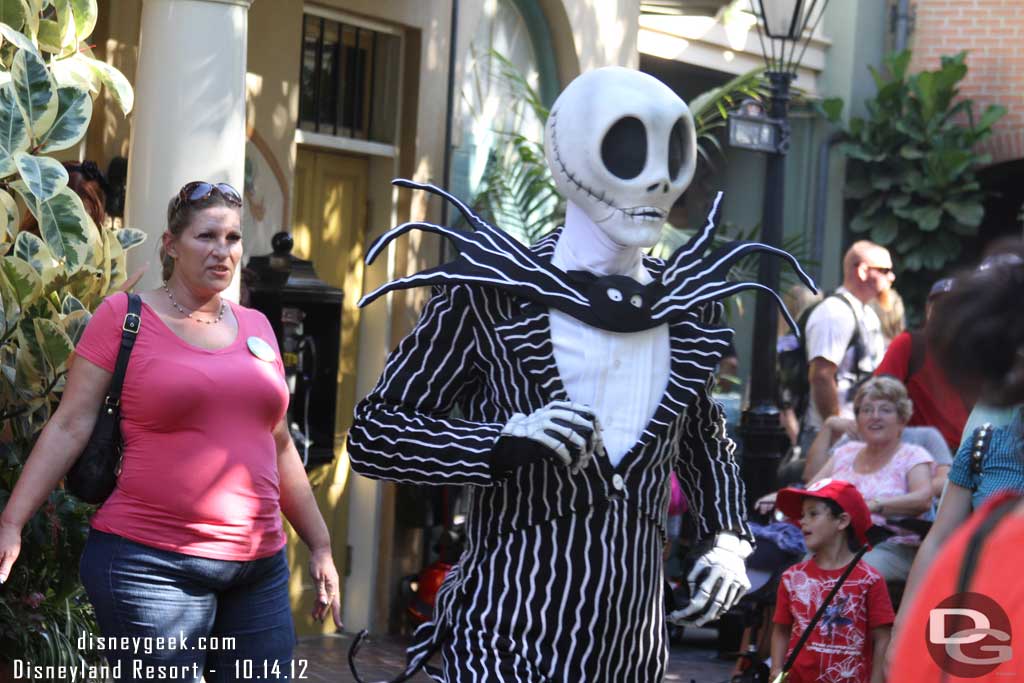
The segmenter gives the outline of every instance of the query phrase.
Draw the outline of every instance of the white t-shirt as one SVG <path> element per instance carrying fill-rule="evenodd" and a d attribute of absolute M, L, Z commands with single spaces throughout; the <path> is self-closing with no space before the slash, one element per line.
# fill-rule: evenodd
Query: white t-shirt
<path fill-rule="evenodd" d="M 837 291 L 850 305 L 833 296 L 826 297 L 812 312 L 808 319 L 806 329 L 806 344 L 808 363 L 818 356 L 837 365 L 837 379 L 840 414 L 845 417 L 853 417 L 851 388 L 856 384 L 858 378 L 868 376 L 880 363 L 885 353 L 885 342 L 879 318 L 872 308 L 864 304 L 841 286 Z M 806 425 L 814 429 L 819 429 L 823 422 L 815 404 L 813 391 L 808 409 Z M 863 354 L 855 368 L 856 348 L 849 345 L 858 326 L 860 331 L 860 344 Z"/>

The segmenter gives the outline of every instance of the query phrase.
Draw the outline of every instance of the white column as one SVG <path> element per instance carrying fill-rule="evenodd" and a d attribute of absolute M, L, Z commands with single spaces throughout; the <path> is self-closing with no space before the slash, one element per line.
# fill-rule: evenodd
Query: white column
<path fill-rule="evenodd" d="M 149 237 L 142 247 L 129 252 L 129 273 L 147 261 L 151 263 L 139 285 L 143 290 L 160 285 L 160 265 L 157 252 L 166 224 L 167 202 L 180 187 L 193 179 L 228 183 L 243 192 L 246 130 L 245 86 L 248 10 L 253 0 L 144 0 L 141 21 L 139 59 L 135 81 L 136 105 L 132 123 L 129 157 L 125 226 L 145 231 Z M 227 295 L 237 302 L 239 272 Z"/>

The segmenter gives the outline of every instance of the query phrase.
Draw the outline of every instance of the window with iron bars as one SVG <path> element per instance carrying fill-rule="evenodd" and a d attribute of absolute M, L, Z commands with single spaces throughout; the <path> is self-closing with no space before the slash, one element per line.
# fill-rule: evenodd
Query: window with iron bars
<path fill-rule="evenodd" d="M 395 145 L 400 71 L 401 40 L 399 36 L 306 13 L 303 20 L 303 48 L 300 81 L 299 129 L 323 134 Z"/>

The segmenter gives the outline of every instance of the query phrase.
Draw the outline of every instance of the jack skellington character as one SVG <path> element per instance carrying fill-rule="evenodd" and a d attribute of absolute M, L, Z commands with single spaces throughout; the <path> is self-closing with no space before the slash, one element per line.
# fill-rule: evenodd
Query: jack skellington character
<path fill-rule="evenodd" d="M 668 656 L 661 561 L 670 471 L 675 470 L 693 509 L 693 532 L 707 548 L 689 577 L 692 601 L 669 618 L 703 625 L 731 607 L 748 587 L 743 560 L 751 552 L 742 485 L 719 407 L 708 396 L 714 370 L 733 333 L 717 325 L 723 296 L 763 285 L 728 281 L 727 270 L 741 256 L 761 250 L 786 258 L 810 287 L 814 284 L 789 254 L 757 243 L 733 243 L 704 254 L 711 245 L 720 194 L 705 228 L 664 262 L 642 253 L 656 242 L 670 208 L 694 176 L 696 147 L 692 114 L 674 92 L 648 74 L 620 68 L 604 68 L 577 77 L 556 100 L 546 127 L 546 157 L 558 187 L 568 200 L 565 226 L 527 249 L 438 188 L 399 180 L 395 184 L 428 190 L 454 203 L 474 230 L 468 231 L 425 223 L 402 224 L 382 236 L 366 255 L 371 262 L 394 237 L 416 228 L 449 238 L 460 252 L 452 262 L 389 283 L 363 298 L 362 306 L 389 291 L 428 284 L 436 287 L 417 325 L 392 354 L 376 387 L 357 407 L 347 446 L 353 469 L 366 476 L 416 483 L 470 485 L 466 550 L 438 593 L 434 620 L 419 628 L 403 680 L 441 648 L 441 669 L 427 669 L 439 681 L 661 681 Z"/>

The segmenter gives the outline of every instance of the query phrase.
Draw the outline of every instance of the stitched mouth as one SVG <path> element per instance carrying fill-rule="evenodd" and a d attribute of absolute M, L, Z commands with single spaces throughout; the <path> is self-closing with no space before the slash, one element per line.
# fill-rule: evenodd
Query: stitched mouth
<path fill-rule="evenodd" d="M 615 211 L 624 214 L 632 220 L 640 222 L 663 221 L 667 218 L 667 212 L 653 207 L 640 207 L 624 208 L 617 205 L 607 198 L 605 192 L 594 189 L 586 185 L 574 174 L 568 168 L 562 158 L 558 138 L 558 128 L 557 124 L 558 110 L 550 112 L 551 126 L 551 139 L 554 159 L 557 164 L 557 170 L 572 184 L 579 190 Z"/>
<path fill-rule="evenodd" d="M 667 215 L 665 211 L 652 207 L 640 207 L 631 209 L 624 210 L 624 212 L 632 218 L 639 219 L 663 220 Z"/>

